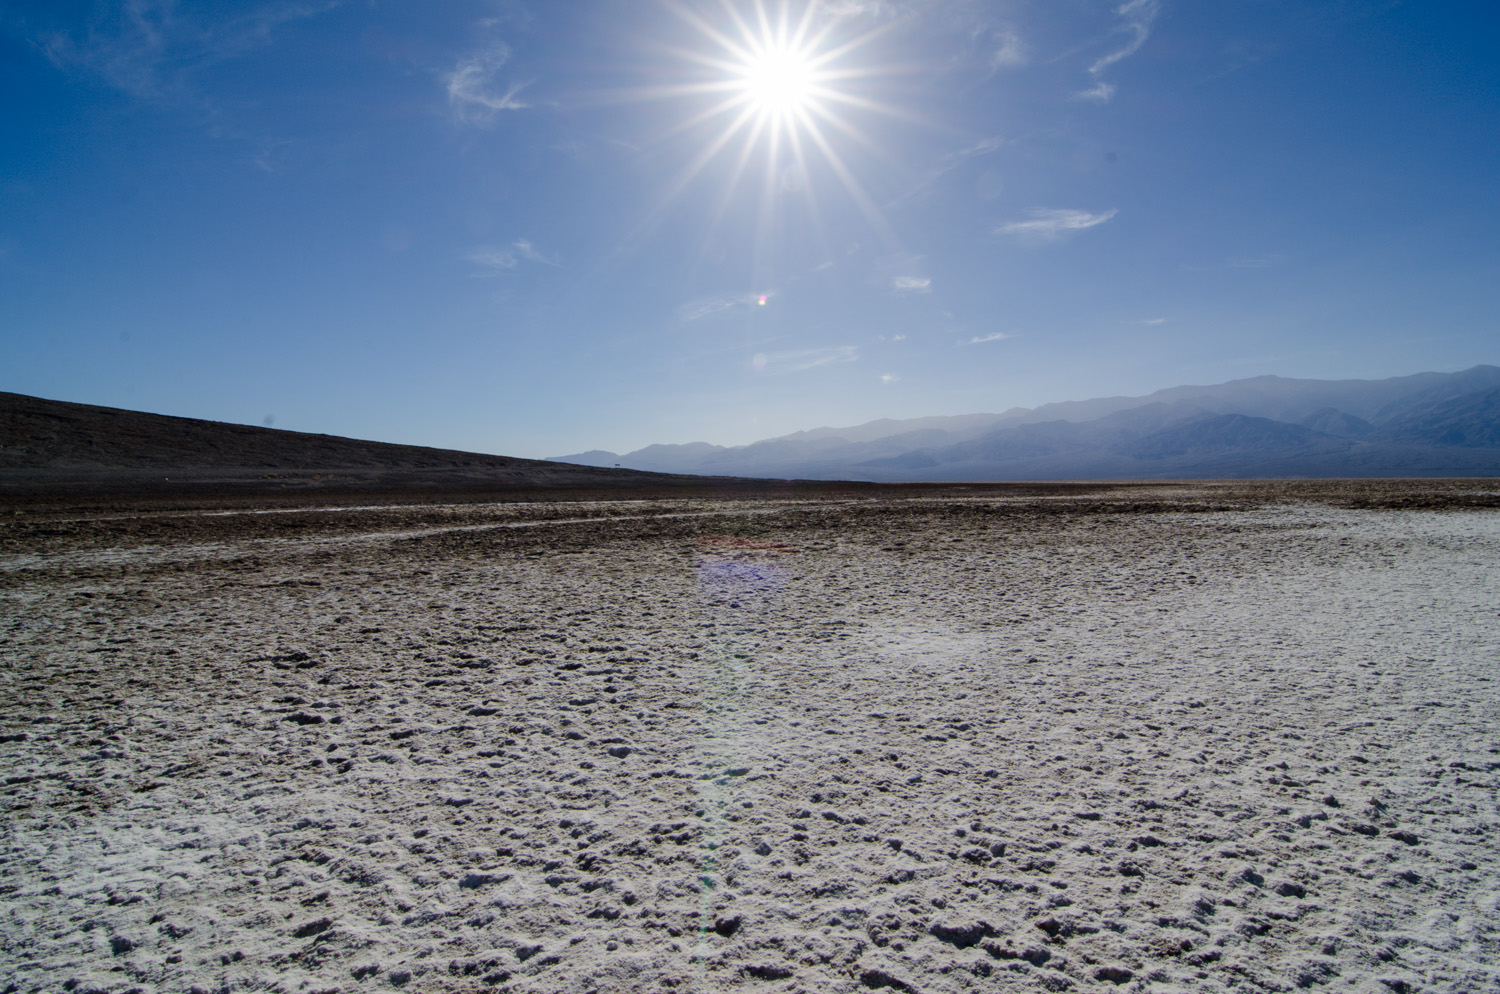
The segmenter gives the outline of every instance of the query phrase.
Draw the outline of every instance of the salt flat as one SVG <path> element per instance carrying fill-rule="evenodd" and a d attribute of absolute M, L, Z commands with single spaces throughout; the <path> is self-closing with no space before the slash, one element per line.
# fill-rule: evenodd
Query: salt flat
<path fill-rule="evenodd" d="M 1500 558 L 1500 516 L 1480 483 L 1232 484 L 1020 493 L 985 487 L 787 500 L 699 499 L 291 508 L 16 509 L 0 528 L 0 749 L 6 780 L 0 891 L 0 974 L 13 991 L 762 991 L 1229 990 L 1471 991 L 1500 988 L 1499 618 L 1493 575 Z"/>

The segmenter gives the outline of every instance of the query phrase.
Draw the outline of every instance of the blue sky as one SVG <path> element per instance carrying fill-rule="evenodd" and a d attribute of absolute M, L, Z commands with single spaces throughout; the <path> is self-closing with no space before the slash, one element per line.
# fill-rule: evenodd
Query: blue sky
<path fill-rule="evenodd" d="M 179 415 L 528 456 L 698 440 L 732 445 L 823 424 L 984 411 L 1259 375 L 1372 378 L 1500 361 L 1500 26 L 1486 5 L 1294 0 L 835 0 L 815 5 L 748 0 L 587 0 L 458 2 L 64 3 L 0 3 L 0 390 Z"/>

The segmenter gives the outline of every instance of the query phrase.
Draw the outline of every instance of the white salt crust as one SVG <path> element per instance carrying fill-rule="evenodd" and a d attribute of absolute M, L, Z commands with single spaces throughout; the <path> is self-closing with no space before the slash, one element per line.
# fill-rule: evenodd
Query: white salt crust
<path fill-rule="evenodd" d="M 97 541 L 0 557 L 0 800 L 0 990 L 41 991 L 865 991 L 1454 991 L 1500 990 L 1497 810 L 1500 515 L 1493 511 L 1344 510 L 1315 503 L 1126 514 L 1135 495 L 1068 508 L 1038 500 L 502 505 L 449 527 L 396 528 L 366 507 L 359 528 L 304 537 Z"/>

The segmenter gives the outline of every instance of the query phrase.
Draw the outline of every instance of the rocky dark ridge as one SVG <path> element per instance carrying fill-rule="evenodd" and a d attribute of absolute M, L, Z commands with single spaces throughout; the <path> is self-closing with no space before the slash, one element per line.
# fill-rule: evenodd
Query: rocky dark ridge
<path fill-rule="evenodd" d="M 203 491 L 247 492 L 307 488 L 352 490 L 598 488 L 661 486 L 703 481 L 637 470 L 562 465 L 544 461 L 389 443 L 177 417 L 0 393 L 0 496 L 41 493 Z"/>

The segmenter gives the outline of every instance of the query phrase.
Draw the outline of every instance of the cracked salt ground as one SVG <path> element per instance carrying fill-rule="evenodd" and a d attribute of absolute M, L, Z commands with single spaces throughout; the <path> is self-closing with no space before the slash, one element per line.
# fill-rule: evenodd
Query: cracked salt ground
<path fill-rule="evenodd" d="M 543 529 L 493 529 L 334 545 L 290 560 L 241 542 L 238 556 L 202 562 L 95 563 L 85 572 L 26 570 L 4 591 L 0 904 L 0 972 L 20 991 L 232 991 L 997 990 L 1477 990 L 1497 987 L 1497 723 L 1494 667 L 1500 636 L 1487 574 L 1500 551 L 1500 518 L 1490 512 L 1346 511 L 1267 490 L 1234 494 L 1188 491 L 1143 513 L 1135 495 L 1081 502 L 886 502 Z"/>
<path fill-rule="evenodd" d="M 1212 593 L 1196 587 L 1130 611 L 1091 612 L 1051 626 L 1052 659 L 978 660 L 970 681 L 992 698 L 990 666 L 1005 666 L 1012 685 L 1039 687 L 1057 703 L 1033 711 L 1030 720 L 1007 717 L 935 727 L 923 740 L 961 741 L 977 727 L 1000 725 L 1027 749 L 1007 768 L 988 771 L 999 785 L 1023 786 L 1051 763 L 1072 765 L 1053 772 L 1059 792 L 1033 816 L 1057 819 L 1065 834 L 1084 837 L 1067 848 L 1086 857 L 1119 846 L 1118 823 L 1098 804 L 1109 792 L 1138 794 L 1133 806 L 1151 811 L 1183 807 L 1181 837 L 1136 836 L 1125 848 L 1153 856 L 1091 862 L 1073 856 L 1073 869 L 1147 880 L 1165 852 L 1181 887 L 1225 875 L 1297 903 L 1260 918 L 1212 904 L 1216 921 L 1236 929 L 1263 929 L 1276 920 L 1310 918 L 1331 936 L 1319 953 L 1335 953 L 1351 935 L 1366 939 L 1397 917 L 1389 888 L 1428 885 L 1428 901 L 1434 884 L 1417 871 L 1385 876 L 1368 868 L 1402 858 L 1401 844 L 1418 845 L 1364 821 L 1335 828 L 1329 815 L 1351 815 L 1327 788 L 1343 787 L 1347 798 L 1370 794 L 1371 779 L 1340 776 L 1336 764 L 1281 777 L 1289 755 L 1306 768 L 1310 758 L 1338 763 L 1338 740 L 1398 718 L 1390 712 L 1370 714 L 1371 697 L 1349 693 L 1348 676 L 1330 664 L 1344 658 L 1363 670 L 1382 657 L 1403 665 L 1403 697 L 1380 702 L 1392 710 L 1448 707 L 1441 729 L 1424 727 L 1434 742 L 1407 741 L 1407 769 L 1421 769 L 1424 751 L 1462 741 L 1482 743 L 1493 736 L 1493 697 L 1471 717 L 1451 714 L 1457 701 L 1419 702 L 1441 686 L 1488 679 L 1486 661 L 1500 657 L 1492 605 L 1463 593 L 1482 591 L 1487 560 L 1496 547 L 1495 517 L 1459 522 L 1434 515 L 1416 520 L 1390 516 L 1383 523 L 1398 549 L 1413 540 L 1469 554 L 1369 577 L 1367 561 L 1354 570 L 1295 558 L 1283 568 L 1245 581 L 1241 590 Z M 1432 961 L 1432 951 L 1456 952 L 1489 929 L 1461 909 L 1425 915 L 1422 926 L 1398 934 L 1397 945 L 1410 959 Z M 1254 866 L 1291 863 L 1303 878 L 1343 872 L 1365 882 L 1353 888 L 1368 906 L 1314 905 L 1303 883 L 1290 879 L 1270 883 Z M 1458 835 L 1488 835 L 1485 806 L 1448 804 L 1426 809 L 1424 821 Z M 1100 653 L 1107 659 L 1146 656 L 1131 666 L 1150 666 L 1148 691 L 1098 697 L 1086 684 L 1144 683 L 1135 672 L 1111 677 L 1097 672 Z M 1341 847 L 1350 834 L 1398 839 L 1358 864 L 1320 853 Z M 1344 544 L 1370 537 L 1370 522 L 1351 515 L 1320 538 Z M 946 689 L 924 700 L 939 712 L 956 698 L 951 676 L 934 672 L 928 676 Z M 1284 822 L 1255 832 L 1226 827 L 1268 809 Z M 1315 958 L 1295 968 L 1298 983 L 1343 970 Z M 995 759 L 993 747 L 954 748 L 954 766 Z M 1222 701 L 1223 668 L 1202 666 L 1216 658 L 1231 666 L 1241 699 Z M 1361 815 L 1395 821 L 1386 802 L 1371 795 Z M 1405 776 L 1385 790 L 1410 797 L 1422 785 Z M 1147 756 L 1160 761 L 1156 778 L 1142 773 L 1136 763 Z M 1442 675 L 1410 679 L 1444 657 Z M 1369 760 L 1357 754 L 1344 765 L 1368 774 Z M 1071 662 L 1085 641 L 1093 656 L 1081 666 Z M 1335 837 L 1308 842 L 1307 829 L 1324 828 Z M 1463 871 L 1464 860 L 1450 853 L 1446 869 Z M 1253 841 L 1256 848 L 1225 847 L 1224 842 Z M 941 714 L 929 713 L 925 727 L 940 726 Z M 1088 928 L 1098 934 L 1110 925 L 1098 919 Z M 1227 906 L 1251 908 L 1252 902 L 1230 899 Z M 1139 721 L 1144 705 L 1157 723 Z M 1260 759 L 1262 770 L 1243 770 Z"/>
<path fill-rule="evenodd" d="M 759 506 L 686 511 L 651 508 L 650 513 L 619 514 L 616 502 L 561 502 L 590 509 L 594 514 L 584 517 L 548 517 L 461 524 L 452 523 L 399 530 L 367 530 L 352 534 L 290 539 L 261 539 L 237 544 L 211 543 L 165 548 L 150 545 L 113 549 L 91 549 L 65 553 L 0 555 L 0 574 L 28 569 L 87 569 L 93 567 L 136 567 L 243 556 L 248 553 L 264 556 L 285 556 L 315 553 L 334 545 L 355 542 L 380 542 L 421 539 L 440 535 L 507 529 L 549 528 L 632 521 L 722 517 L 726 512 L 741 516 L 773 513 L 777 509 L 797 502 L 764 502 Z M 203 517 L 222 517 L 246 513 L 296 513 L 285 508 L 264 512 L 211 512 Z M 370 511 L 366 508 L 317 509 L 320 514 L 344 514 Z M 487 505 L 501 515 L 524 505 Z M 451 510 L 443 505 L 415 505 L 415 510 Z M 92 523 L 134 519 L 126 517 L 100 517 Z M 470 515 L 487 507 L 461 506 Z M 406 505 L 398 510 L 409 514 L 414 508 Z"/>

